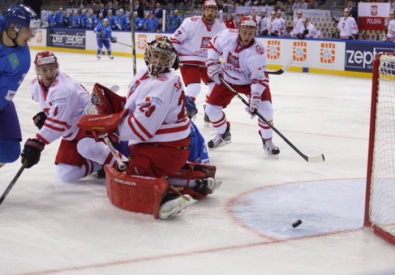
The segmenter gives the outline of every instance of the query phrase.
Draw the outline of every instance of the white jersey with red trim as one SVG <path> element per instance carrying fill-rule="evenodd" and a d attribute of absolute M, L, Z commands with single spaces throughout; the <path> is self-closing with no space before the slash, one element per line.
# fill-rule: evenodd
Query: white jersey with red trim
<path fill-rule="evenodd" d="M 307 29 L 308 30 L 308 34 L 305 35 L 305 37 L 310 38 L 321 38 L 321 32 L 316 29 L 314 25 L 309 22 L 308 21 L 307 26 L 302 25 L 301 29 L 301 33 L 302 32 Z"/>
<path fill-rule="evenodd" d="M 180 77 L 172 69 L 170 72 L 162 74 L 157 78 L 153 78 L 148 75 L 147 69 L 143 69 L 137 73 L 129 85 L 127 99 L 125 107 L 130 113 L 121 123 L 118 127 L 120 134 L 120 140 L 129 141 L 129 145 L 140 143 L 167 142 L 177 141 L 188 137 L 190 133 L 190 122 L 187 116 L 185 107 L 186 99 Z"/>
<path fill-rule="evenodd" d="M 337 25 L 337 27 L 340 31 L 340 38 L 343 39 L 350 39 L 348 38 L 352 35 L 357 35 L 358 33 L 358 27 L 354 18 L 350 16 L 348 17 L 341 17 Z"/>
<path fill-rule="evenodd" d="M 220 32 L 226 28 L 225 24 L 218 19 L 217 19 L 210 25 L 205 22 L 202 16 L 196 16 L 194 17 L 186 18 L 180 26 L 175 32 L 170 39 L 178 53 L 180 61 L 199 61 L 205 63 L 207 56 L 207 49 L 208 43 L 210 39 Z"/>
<path fill-rule="evenodd" d="M 43 126 L 39 131 L 36 136 L 46 144 L 48 144 L 63 136 L 64 139 L 69 140 L 73 140 L 77 134 L 79 130 L 77 123 L 84 114 L 84 107 L 91 103 L 91 96 L 87 90 L 79 83 L 60 71 L 54 81 L 47 91 L 46 89 L 36 77 L 32 82 L 30 90 L 33 100 L 39 103 L 40 109 L 44 111 L 47 117 Z"/>
<path fill-rule="evenodd" d="M 393 20 L 390 20 L 388 25 L 387 40 L 391 42 L 394 42 L 395 40 L 395 19 L 391 19 Z"/>
<path fill-rule="evenodd" d="M 261 95 L 269 83 L 269 79 L 266 70 L 267 59 L 266 54 L 266 49 L 263 44 L 253 39 L 249 45 L 243 47 L 239 43 L 239 38 L 238 31 L 233 29 L 228 29 L 221 32 L 211 40 L 208 50 L 208 61 L 210 60 L 218 61 L 221 56 L 222 58 L 222 66 L 224 73 L 224 80 L 232 84 L 241 85 L 251 85 L 251 92 L 259 92 Z"/>
<path fill-rule="evenodd" d="M 292 38 L 293 37 L 297 37 L 301 32 L 302 26 L 303 28 L 302 17 L 300 18 L 295 18 L 294 21 L 293 25 L 293 29 L 291 33 Z"/>

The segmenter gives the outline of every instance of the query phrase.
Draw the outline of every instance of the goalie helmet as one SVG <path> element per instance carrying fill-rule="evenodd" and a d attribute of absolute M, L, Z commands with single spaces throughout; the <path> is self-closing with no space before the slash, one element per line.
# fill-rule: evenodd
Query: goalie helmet
<path fill-rule="evenodd" d="M 8 8 L 4 15 L 4 19 L 7 29 L 11 24 L 15 25 L 14 31 L 19 32 L 23 27 L 27 28 L 31 28 L 33 31 L 33 35 L 39 28 L 40 24 L 40 20 L 36 13 L 35 13 L 33 9 L 26 5 L 22 4 L 18 4 L 12 6 Z"/>
<path fill-rule="evenodd" d="M 176 60 L 177 56 L 176 50 L 174 48 L 169 38 L 165 37 L 160 37 L 148 43 L 145 52 L 144 60 L 148 68 L 148 72 L 150 76 L 156 78 L 161 74 L 169 71 L 173 66 Z"/>
<path fill-rule="evenodd" d="M 50 51 L 44 51 L 37 53 L 37 54 L 35 58 L 34 63 L 36 67 L 39 66 L 51 64 L 56 64 L 57 68 L 58 66 L 57 57 Z"/>

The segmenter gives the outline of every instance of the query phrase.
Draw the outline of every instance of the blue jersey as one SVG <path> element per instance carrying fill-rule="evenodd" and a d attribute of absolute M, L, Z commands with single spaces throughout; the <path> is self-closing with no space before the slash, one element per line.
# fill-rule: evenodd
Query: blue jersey
<path fill-rule="evenodd" d="M 50 28 L 55 27 L 56 24 L 54 16 L 51 14 L 49 14 L 47 18 L 47 21 L 48 25 Z"/>
<path fill-rule="evenodd" d="M 154 17 L 155 18 L 149 18 L 147 21 L 147 31 L 156 31 L 158 27 L 159 23 L 159 22 L 158 18 Z"/>
<path fill-rule="evenodd" d="M 57 11 L 56 13 L 55 11 L 55 16 L 54 18 L 56 23 L 58 27 L 62 27 L 64 24 L 64 20 L 63 13 L 59 11 Z"/>
<path fill-rule="evenodd" d="M 8 47 L 4 46 L 0 39 L 0 110 L 3 110 L 12 100 L 24 78 L 29 70 L 31 61 L 29 49 L 27 44 L 22 47 Z M 4 18 L 0 18 L 0 33 L 2 33 L 5 27 L 5 23 L 3 19 Z"/>
<path fill-rule="evenodd" d="M 118 15 L 116 18 L 116 25 L 119 30 L 122 30 L 127 29 L 127 19 L 126 15 Z"/>
<path fill-rule="evenodd" d="M 98 36 L 98 39 L 104 39 L 108 40 L 112 35 L 112 30 L 109 23 L 106 27 L 101 23 L 102 24 L 97 25 L 95 29 L 94 28 L 94 33 L 98 35 L 100 33 L 101 35 L 101 37 Z"/>
<path fill-rule="evenodd" d="M 190 150 L 188 158 L 189 163 L 190 162 L 194 162 L 198 163 L 207 164 L 209 163 L 209 159 L 208 152 L 206 146 L 205 141 L 203 137 L 196 126 L 191 120 L 190 122 L 190 129 L 191 133 Z"/>
<path fill-rule="evenodd" d="M 177 30 L 179 26 L 180 26 L 182 22 L 182 18 L 181 17 L 177 15 L 177 16 L 176 16 L 173 15 L 169 17 L 169 31 L 173 31 Z"/>

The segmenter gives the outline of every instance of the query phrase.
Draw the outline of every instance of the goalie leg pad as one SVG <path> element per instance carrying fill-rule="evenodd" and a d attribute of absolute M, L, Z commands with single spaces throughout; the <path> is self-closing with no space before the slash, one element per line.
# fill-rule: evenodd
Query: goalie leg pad
<path fill-rule="evenodd" d="M 122 209 L 134 212 L 154 215 L 155 220 L 159 218 L 159 211 L 162 199 L 166 193 L 168 185 L 167 181 L 159 178 L 127 175 L 119 172 L 115 169 L 107 165 L 104 168 L 106 176 L 107 195 L 112 204 Z"/>

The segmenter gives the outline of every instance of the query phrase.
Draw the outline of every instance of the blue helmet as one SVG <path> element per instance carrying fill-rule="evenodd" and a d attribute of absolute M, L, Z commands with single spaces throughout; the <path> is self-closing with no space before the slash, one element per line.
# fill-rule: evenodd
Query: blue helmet
<path fill-rule="evenodd" d="M 32 8 L 24 4 L 17 4 L 8 8 L 4 15 L 4 19 L 7 29 L 12 24 L 16 25 L 15 31 L 19 32 L 19 31 L 22 27 L 31 28 L 34 30 L 38 29 L 40 25 L 40 19 Z"/>
<path fill-rule="evenodd" d="M 191 97 L 187 96 L 186 97 L 187 100 L 186 107 L 188 115 L 188 116 L 191 120 L 198 112 L 198 108 L 197 110 L 195 103 Z"/>

